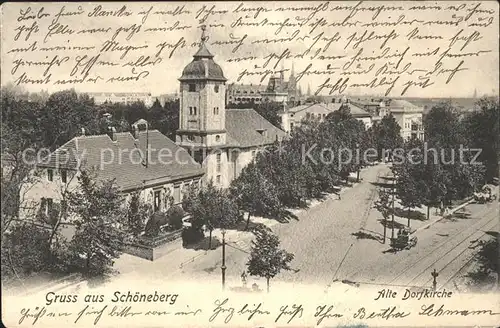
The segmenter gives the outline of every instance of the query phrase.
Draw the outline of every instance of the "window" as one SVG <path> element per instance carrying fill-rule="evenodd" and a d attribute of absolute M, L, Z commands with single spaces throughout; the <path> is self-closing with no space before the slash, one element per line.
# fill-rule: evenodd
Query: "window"
<path fill-rule="evenodd" d="M 48 216 L 52 214 L 53 210 L 53 199 L 51 198 L 42 198 L 41 207 L 42 207 L 42 211 Z"/>
<path fill-rule="evenodd" d="M 174 185 L 174 194 L 173 192 L 174 203 L 179 203 L 181 201 L 180 198 L 180 185 L 178 184 L 176 185 Z"/>
<path fill-rule="evenodd" d="M 218 115 L 219 113 L 219 107 L 214 107 L 214 115 Z"/>
<path fill-rule="evenodd" d="M 194 135 L 188 135 L 187 138 L 189 141 L 194 141 L 195 140 Z"/>
<path fill-rule="evenodd" d="M 197 115 L 197 107 L 193 107 L 193 115 Z"/>
<path fill-rule="evenodd" d="M 219 152 L 216 156 L 216 160 L 217 164 L 216 168 L 216 172 L 219 172 L 217 173 L 221 172 L 221 155 Z"/>
<path fill-rule="evenodd" d="M 290 128 L 292 131 L 294 127 L 294 123 L 290 123 Z"/>
<path fill-rule="evenodd" d="M 221 175 L 217 175 L 216 178 L 216 183 L 219 184 L 221 183 Z"/>
<path fill-rule="evenodd" d="M 193 115 L 193 111 L 192 107 L 189 107 L 189 115 Z"/>
<path fill-rule="evenodd" d="M 47 177 L 48 181 L 53 181 L 53 170 L 51 169 L 47 169 Z"/>
<path fill-rule="evenodd" d="M 196 92 L 196 84 L 189 84 L 189 92 Z"/>
<path fill-rule="evenodd" d="M 252 158 L 255 158 L 256 154 L 256 151 L 254 151 L 256 150 L 252 151 L 251 155 L 252 153 Z"/>
<path fill-rule="evenodd" d="M 66 183 L 67 181 L 67 171 L 65 170 L 60 170 L 61 179 L 62 183 Z"/>
<path fill-rule="evenodd" d="M 215 93 L 218 93 L 219 91 L 219 85 L 215 85 L 214 88 Z"/>
<path fill-rule="evenodd" d="M 220 140 L 220 136 L 218 135 L 216 135 L 215 139 L 218 143 Z"/>
<path fill-rule="evenodd" d="M 161 208 L 161 191 L 159 190 L 154 192 L 154 211 L 156 212 L 160 210 Z"/>

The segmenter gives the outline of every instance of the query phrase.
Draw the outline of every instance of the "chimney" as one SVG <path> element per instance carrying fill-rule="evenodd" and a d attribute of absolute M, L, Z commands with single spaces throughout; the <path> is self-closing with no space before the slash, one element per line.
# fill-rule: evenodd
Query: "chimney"
<path fill-rule="evenodd" d="M 116 135 L 116 129 L 113 127 L 108 127 L 108 135 L 113 142 L 115 142 L 117 140 Z"/>

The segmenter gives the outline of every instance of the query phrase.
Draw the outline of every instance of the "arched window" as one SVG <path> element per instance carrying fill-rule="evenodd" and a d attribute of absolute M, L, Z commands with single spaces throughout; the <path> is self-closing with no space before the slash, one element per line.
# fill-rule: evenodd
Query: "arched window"
<path fill-rule="evenodd" d="M 220 136 L 218 135 L 217 134 L 215 138 L 216 142 L 219 142 L 220 140 Z M 219 158 L 219 157 L 218 156 L 218 158 Z"/>
<path fill-rule="evenodd" d="M 219 85 L 215 85 L 214 88 L 215 93 L 218 93 L 219 91 Z"/>

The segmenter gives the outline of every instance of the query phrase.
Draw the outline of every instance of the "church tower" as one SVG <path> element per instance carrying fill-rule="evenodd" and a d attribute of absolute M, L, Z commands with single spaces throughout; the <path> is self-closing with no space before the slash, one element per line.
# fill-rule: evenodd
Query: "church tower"
<path fill-rule="evenodd" d="M 176 134 L 176 143 L 185 148 L 191 153 L 197 162 L 203 164 L 207 171 L 207 179 L 212 179 L 216 185 L 224 185 L 224 169 L 227 157 L 223 150 L 226 143 L 225 114 L 225 85 L 226 79 L 220 66 L 213 61 L 214 57 L 207 48 L 205 42 L 209 39 L 205 34 L 205 26 L 202 26 L 202 35 L 199 49 L 193 56 L 193 60 L 185 67 L 180 78 L 180 97 L 179 129 Z"/>

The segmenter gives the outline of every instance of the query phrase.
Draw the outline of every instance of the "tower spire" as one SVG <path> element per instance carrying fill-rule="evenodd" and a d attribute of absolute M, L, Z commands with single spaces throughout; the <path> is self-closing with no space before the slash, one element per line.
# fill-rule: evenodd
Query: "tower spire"
<path fill-rule="evenodd" d="M 208 58 L 212 58 L 214 57 L 207 48 L 205 44 L 205 43 L 209 38 L 206 34 L 206 25 L 201 25 L 202 34 L 201 35 L 201 40 L 199 49 L 195 55 L 193 56 L 195 59 Z"/>
<path fill-rule="evenodd" d="M 206 33 L 206 25 L 201 25 L 202 34 L 201 35 L 201 42 L 203 43 L 208 40 L 208 36 L 207 38 L 205 31 Z"/>

